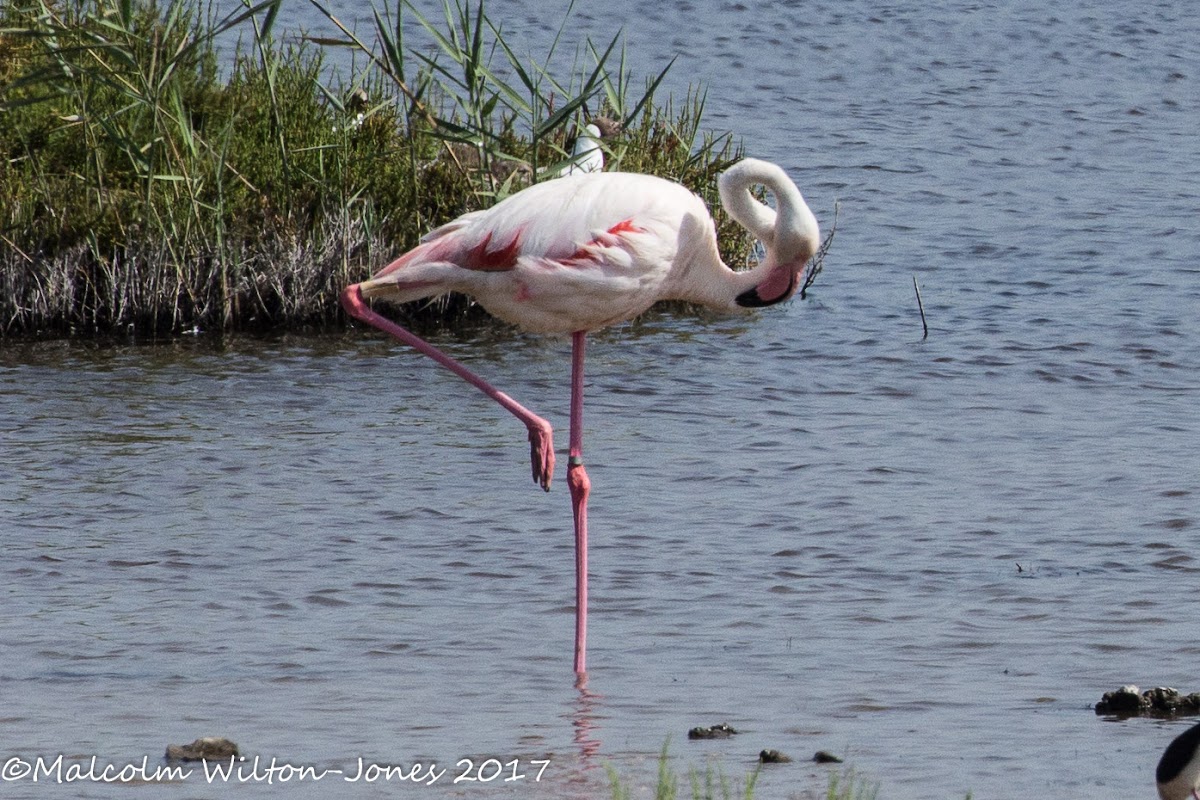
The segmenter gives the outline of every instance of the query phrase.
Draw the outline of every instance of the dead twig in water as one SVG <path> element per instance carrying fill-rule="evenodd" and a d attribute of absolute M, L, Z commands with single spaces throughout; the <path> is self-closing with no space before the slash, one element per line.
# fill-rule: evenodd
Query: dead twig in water
<path fill-rule="evenodd" d="M 801 299 L 806 299 L 806 291 L 815 281 L 817 274 L 822 271 L 824 257 L 830 248 L 836 232 L 838 215 L 840 210 L 840 202 L 835 201 L 834 210 L 834 218 L 828 235 L 811 260 L 799 293 Z"/>
<path fill-rule="evenodd" d="M 913 277 L 913 283 L 923 328 L 923 340 L 928 337 L 928 328 L 921 295 L 915 274 Z"/>

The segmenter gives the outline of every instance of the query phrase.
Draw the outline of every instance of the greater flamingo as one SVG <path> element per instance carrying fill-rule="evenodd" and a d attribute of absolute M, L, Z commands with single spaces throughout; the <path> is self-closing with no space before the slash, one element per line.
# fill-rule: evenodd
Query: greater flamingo
<path fill-rule="evenodd" d="M 702 199 L 679 184 L 649 175 L 614 172 L 569 175 L 530 186 L 486 210 L 469 213 L 430 232 L 419 245 L 384 268 L 371 279 L 345 288 L 341 300 L 347 312 L 407 343 L 470 382 L 522 421 L 528 427 L 533 479 L 548 491 L 556 464 L 550 424 L 420 338 L 373 311 L 364 301 L 375 298 L 404 303 L 454 291 L 470 295 L 494 316 L 535 333 L 572 334 L 573 351 L 567 481 L 572 500 L 576 541 L 576 609 L 575 672 L 585 674 L 587 591 L 587 505 L 590 483 L 582 461 L 583 364 L 586 333 L 636 317 L 661 299 L 685 300 L 725 312 L 767 306 L 789 299 L 799 287 L 806 264 L 819 247 L 818 223 L 795 185 L 778 165 L 746 158 L 721 175 L 718 186 L 723 208 L 762 243 L 766 257 L 752 269 L 736 272 L 724 264 L 719 256 L 714 223 Z M 775 198 L 775 210 L 753 198 L 751 188 L 762 184 Z"/>

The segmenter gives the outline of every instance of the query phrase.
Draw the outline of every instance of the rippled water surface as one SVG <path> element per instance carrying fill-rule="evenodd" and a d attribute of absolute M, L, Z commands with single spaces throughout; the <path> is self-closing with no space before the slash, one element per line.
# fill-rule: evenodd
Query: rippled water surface
<path fill-rule="evenodd" d="M 1157 754 L 1185 722 L 1103 720 L 1090 709 L 1101 693 L 1125 682 L 1200 690 L 1196 635 L 1200 365 L 1197 107 L 1200 103 L 1200 20 L 1187 4 L 955 3 L 579 4 L 571 31 L 604 39 L 623 23 L 634 70 L 650 74 L 676 53 L 672 91 L 701 80 L 708 90 L 708 125 L 741 134 L 750 153 L 785 165 L 826 227 L 841 202 L 836 244 L 810 298 L 741 319 L 654 316 L 592 337 L 589 356 L 586 453 L 593 482 L 589 682 L 577 690 L 571 670 L 573 563 L 569 502 L 562 475 L 548 496 L 529 483 L 523 427 L 424 358 L 376 336 L 161 346 L 6 345 L 0 352 L 0 563 L 3 756 L 126 764 L 204 734 L 227 735 L 267 761 L 346 771 L 317 782 L 228 781 L 219 793 L 357 798 L 382 796 L 607 797 L 610 763 L 646 798 L 657 752 L 668 738 L 681 770 L 714 760 L 739 779 L 766 746 L 797 758 L 761 774 L 758 797 L 820 796 L 827 770 L 806 760 L 818 748 L 843 754 L 889 798 L 1150 797 Z M 485 326 L 437 342 L 554 422 L 565 445 L 569 343 Z M 437 763 L 450 771 L 432 788 L 349 781 L 361 756 L 369 764 Z M 538 54 L 549 44 L 543 4 L 492 0 L 510 38 Z M 7 783 L 5 796 L 128 796 L 128 786 Z M 525 779 L 452 785 L 458 759 L 492 757 Z M 687 742 L 687 728 L 726 721 L 744 732 L 725 742 Z M 181 798 L 217 793 L 196 776 L 148 791 Z M 920 280 L 931 332 L 923 341 L 912 282 Z M 322 19 L 297 2 L 293 22 L 321 31 Z M 369 24 L 359 5 L 342 12 Z"/>

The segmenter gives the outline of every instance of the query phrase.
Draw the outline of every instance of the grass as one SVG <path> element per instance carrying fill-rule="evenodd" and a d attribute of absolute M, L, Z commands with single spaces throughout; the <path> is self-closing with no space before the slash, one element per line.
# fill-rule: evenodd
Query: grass
<path fill-rule="evenodd" d="M 847 767 L 841 772 L 830 772 L 826 800 L 875 800 L 879 791 L 879 784 L 871 781 L 860 775 L 853 768 Z"/>
<path fill-rule="evenodd" d="M 763 766 L 759 766 L 737 785 L 731 784 L 719 767 L 715 771 L 709 763 L 702 774 L 692 767 L 688 773 L 688 786 L 692 800 L 753 800 L 755 788 Z M 879 796 L 880 784 L 863 776 L 850 765 L 838 771 L 829 771 L 825 800 L 875 800 Z M 657 780 L 653 790 L 653 800 L 679 800 L 679 776 L 669 763 L 669 739 L 664 744 L 658 759 Z M 634 788 L 621 778 L 611 763 L 607 768 L 613 800 L 632 800 Z M 972 794 L 968 793 L 965 800 L 971 800 Z"/>
<path fill-rule="evenodd" d="M 732 785 L 721 769 L 708 764 L 702 773 L 693 768 L 688 771 L 688 786 L 692 800 L 752 800 L 757 782 L 763 767 L 759 766 L 736 785 Z M 824 800 L 876 800 L 880 785 L 858 774 L 852 767 L 846 767 L 840 772 L 830 771 Z M 653 790 L 653 800 L 676 800 L 680 799 L 678 774 L 669 763 L 669 739 L 663 746 L 658 759 L 657 780 Z M 633 789 L 610 764 L 607 768 L 613 800 L 630 800 L 633 796 Z"/>
<path fill-rule="evenodd" d="M 737 789 L 733 788 L 721 769 L 715 770 L 709 763 L 702 774 L 694 769 L 689 770 L 688 778 L 691 797 L 697 800 L 731 800 L 736 797 L 751 800 L 761 767 L 750 774 Z M 664 744 L 659 756 L 657 778 L 653 797 L 657 800 L 676 800 L 679 796 L 679 779 L 677 773 L 671 768 L 669 760 L 669 739 Z M 609 764 L 608 771 L 613 800 L 631 800 L 634 789 L 621 779 L 615 769 Z"/>
<path fill-rule="evenodd" d="M 330 22 L 327 30 L 295 40 L 281 40 L 275 30 L 282 0 L 245 1 L 237 11 L 219 19 L 192 0 L 9 0 L 0 14 L 0 338 L 141 336 L 168 337 L 196 329 L 218 334 L 252 330 L 337 328 L 345 323 L 335 298 L 342 287 L 369 275 L 436 225 L 496 201 L 563 164 L 575 129 L 598 113 L 621 121 L 625 132 L 608 146 L 611 168 L 672 177 L 697 192 L 713 206 L 726 261 L 743 264 L 752 249 L 747 235 L 718 209 L 715 176 L 742 155 L 732 138 L 703 132 L 704 92 L 659 102 L 655 94 L 667 70 L 638 82 L 628 73 L 622 40 L 575 43 L 579 57 L 561 80 L 547 68 L 568 38 L 569 11 L 543 60 L 522 55 L 502 36 L 481 0 L 444 0 L 439 19 L 426 18 L 407 0 L 374 10 L 373 34 L 362 39 L 318 0 L 308 0 Z M 404 310 L 410 324 L 447 325 L 474 311 L 458 297 Z M 327 68 L 330 50 L 353 53 L 351 75 Z M 216 46 L 234 37 L 241 43 L 230 56 Z"/>

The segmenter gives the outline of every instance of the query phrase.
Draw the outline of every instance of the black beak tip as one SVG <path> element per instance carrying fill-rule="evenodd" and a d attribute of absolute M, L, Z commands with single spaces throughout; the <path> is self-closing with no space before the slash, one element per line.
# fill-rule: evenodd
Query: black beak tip
<path fill-rule="evenodd" d="M 742 293 L 735 298 L 736 305 L 746 308 L 759 308 L 768 305 L 761 297 L 758 293 L 757 288 L 753 288 Z"/>
<path fill-rule="evenodd" d="M 773 299 L 764 299 L 760 294 L 757 286 L 747 290 L 735 298 L 735 304 L 745 308 L 760 308 L 774 305 L 791 297 L 795 291 L 797 280 L 797 276 L 793 274 L 785 291 Z"/>

